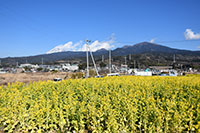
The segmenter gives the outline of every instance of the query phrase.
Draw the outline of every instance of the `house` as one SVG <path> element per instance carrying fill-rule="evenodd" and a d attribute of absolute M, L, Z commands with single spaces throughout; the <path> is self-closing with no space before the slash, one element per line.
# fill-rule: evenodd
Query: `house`
<path fill-rule="evenodd" d="M 147 70 L 149 69 L 143 70 L 134 69 L 134 72 L 135 76 L 152 76 L 152 71 Z"/>
<path fill-rule="evenodd" d="M 153 75 L 168 76 L 177 76 L 178 74 L 179 73 L 175 70 L 174 70 L 172 66 L 151 66 L 148 68 L 152 69 Z"/>
<path fill-rule="evenodd" d="M 79 68 L 77 64 L 69 65 L 71 64 L 62 64 L 62 69 L 66 71 L 77 71 Z"/>
<path fill-rule="evenodd" d="M 8 73 L 2 68 L 0 68 L 0 74 L 3 74 Z"/>
<path fill-rule="evenodd" d="M 39 68 L 39 67 L 36 63 L 36 65 L 25 63 L 27 64 L 22 64 L 18 67 L 23 68 L 27 67 L 30 68 Z"/>
<path fill-rule="evenodd" d="M 150 66 L 149 68 L 154 70 L 158 70 L 162 72 L 163 71 L 167 71 L 173 69 L 173 66 Z"/>

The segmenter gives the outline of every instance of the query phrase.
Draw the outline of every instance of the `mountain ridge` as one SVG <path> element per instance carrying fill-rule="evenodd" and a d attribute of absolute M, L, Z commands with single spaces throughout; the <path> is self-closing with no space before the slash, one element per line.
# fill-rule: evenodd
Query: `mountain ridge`
<path fill-rule="evenodd" d="M 150 53 L 151 54 L 161 53 L 166 54 L 178 54 L 186 56 L 198 56 L 196 57 L 200 58 L 200 51 L 196 51 L 177 49 L 168 47 L 163 45 L 147 42 L 143 42 L 132 45 L 127 45 L 120 48 L 115 48 L 117 49 L 112 50 L 112 56 L 125 56 L 131 54 L 131 55 L 138 54 Z M 54 62 L 60 60 L 73 60 L 75 59 L 84 60 L 86 55 L 85 52 L 86 51 L 67 51 L 63 52 L 60 52 L 47 54 L 43 54 L 32 56 L 16 57 L 12 57 L 0 58 L 2 63 L 9 64 L 13 64 L 17 62 L 20 63 L 26 63 L 27 61 L 30 63 L 40 63 L 42 58 L 44 59 L 44 62 Z M 93 55 L 96 57 L 94 58 L 99 57 L 103 55 L 106 57 L 108 56 L 108 50 L 104 49 L 100 49 L 94 52 L 93 51 Z"/>

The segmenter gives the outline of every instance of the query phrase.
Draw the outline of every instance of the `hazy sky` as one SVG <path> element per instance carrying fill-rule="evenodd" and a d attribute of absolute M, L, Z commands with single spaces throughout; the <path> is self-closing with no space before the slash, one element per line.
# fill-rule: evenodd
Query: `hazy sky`
<path fill-rule="evenodd" d="M 0 57 L 15 56 L 23 56 L 41 54 L 45 53 L 55 47 L 67 50 L 84 50 L 84 40 L 87 39 L 94 41 L 93 45 L 94 49 L 103 47 L 110 48 L 120 47 L 124 45 L 137 43 L 145 41 L 150 41 L 174 48 L 194 50 L 199 50 L 197 46 L 200 46 L 200 0 L 0 0 Z"/>

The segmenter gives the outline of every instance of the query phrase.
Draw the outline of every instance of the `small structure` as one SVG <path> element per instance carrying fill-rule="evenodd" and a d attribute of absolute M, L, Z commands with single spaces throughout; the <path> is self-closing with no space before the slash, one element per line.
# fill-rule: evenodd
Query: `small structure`
<path fill-rule="evenodd" d="M 168 76 L 177 76 L 178 74 L 176 70 L 174 70 L 172 66 L 150 66 L 150 69 L 152 69 L 153 75 Z"/>
<path fill-rule="evenodd" d="M 120 74 L 118 73 L 111 73 L 106 75 L 108 76 L 106 77 L 113 76 L 120 76 Z"/>
<path fill-rule="evenodd" d="M 162 72 L 170 72 L 168 71 L 173 69 L 173 67 L 171 66 L 151 66 L 149 67 L 152 71 L 154 76 L 155 75 L 158 75 Z"/>
<path fill-rule="evenodd" d="M 23 72 L 23 68 L 16 68 L 16 73 L 22 73 Z"/>
<path fill-rule="evenodd" d="M 136 71 L 135 74 L 135 76 L 152 76 L 152 72 L 139 71 Z"/>
<path fill-rule="evenodd" d="M 77 71 L 79 68 L 77 64 L 72 65 L 68 64 L 62 64 L 62 69 L 66 71 L 66 70 L 71 71 Z"/>
<path fill-rule="evenodd" d="M 52 79 L 56 82 L 58 81 L 62 81 L 62 79 L 60 78 L 56 78 Z"/>
<path fill-rule="evenodd" d="M 151 66 L 148 68 L 152 69 L 161 70 L 168 70 L 174 68 L 171 66 Z"/>
<path fill-rule="evenodd" d="M 105 77 L 101 75 L 97 75 L 97 76 L 94 77 L 96 78 L 101 78 Z"/>
<path fill-rule="evenodd" d="M 120 72 L 125 73 L 127 73 L 128 69 L 128 66 L 127 65 L 123 65 L 122 63 L 120 70 Z"/>
<path fill-rule="evenodd" d="M 27 64 L 22 64 L 18 67 L 21 68 L 26 68 L 24 67 L 33 68 L 40 68 L 38 67 L 40 66 L 31 64 L 25 63 Z"/>
<path fill-rule="evenodd" d="M 166 72 L 161 72 L 160 76 L 177 76 L 178 74 L 176 70 L 170 70 Z"/>
<path fill-rule="evenodd" d="M 4 69 L 0 69 L 0 74 L 4 74 L 7 73 Z"/>
<path fill-rule="evenodd" d="M 150 69 L 142 70 L 134 69 L 134 72 L 135 76 L 152 76 L 152 71 L 148 70 Z"/>

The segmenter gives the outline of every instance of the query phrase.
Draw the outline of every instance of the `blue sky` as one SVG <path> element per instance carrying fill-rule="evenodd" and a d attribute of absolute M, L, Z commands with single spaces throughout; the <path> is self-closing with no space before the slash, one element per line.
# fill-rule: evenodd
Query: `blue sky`
<path fill-rule="evenodd" d="M 94 47 L 97 45 L 106 46 L 110 45 L 113 48 L 129 44 L 129 45 L 145 41 L 152 41 L 152 38 L 156 44 L 157 43 L 174 48 L 194 50 L 199 50 L 197 46 L 200 46 L 199 36 L 200 30 L 200 0 L 0 0 L 0 57 L 15 56 L 24 56 L 41 54 L 45 53 L 58 45 L 62 46 L 66 46 L 70 48 L 69 50 L 78 50 L 83 49 L 84 45 L 83 40 L 89 39 L 95 42 Z M 187 30 L 188 37 L 184 36 Z M 182 42 L 172 42 L 175 41 L 181 41 Z M 112 35 L 112 39 L 108 39 L 111 37 Z"/>

